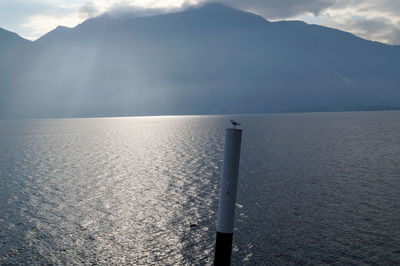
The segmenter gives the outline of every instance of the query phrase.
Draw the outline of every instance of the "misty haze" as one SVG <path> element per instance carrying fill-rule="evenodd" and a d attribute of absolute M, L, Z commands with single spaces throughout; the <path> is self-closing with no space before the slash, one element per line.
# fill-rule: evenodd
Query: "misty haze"
<path fill-rule="evenodd" d="M 297 21 L 270 22 L 259 16 L 244 12 L 219 4 L 209 4 L 177 13 L 141 17 L 125 14 L 114 16 L 106 14 L 88 20 L 73 28 L 59 27 L 32 43 L 4 30 L 0 31 L 1 47 L 0 52 L 1 118 L 29 118 L 196 114 L 254 113 L 277 112 L 396 109 L 400 107 L 400 47 L 364 40 L 349 33 L 333 29 Z"/>

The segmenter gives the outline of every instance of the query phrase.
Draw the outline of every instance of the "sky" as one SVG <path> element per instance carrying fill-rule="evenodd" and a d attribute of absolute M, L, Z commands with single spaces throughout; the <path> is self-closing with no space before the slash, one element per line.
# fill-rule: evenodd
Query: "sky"
<path fill-rule="evenodd" d="M 344 30 L 366 39 L 377 41 L 389 44 L 400 45 L 400 0 L 221 0 L 221 2 L 239 9 L 258 14 L 271 21 L 288 20 L 302 20 L 311 24 L 317 24 Z M 69 27 L 73 27 L 87 19 L 108 12 L 112 14 L 118 14 L 122 12 L 133 12 L 139 15 L 144 15 L 173 12 L 182 10 L 193 5 L 199 5 L 212 1 L 204 0 L 98 0 L 94 1 L 82 0 L 0 0 L 0 27 L 16 33 L 25 38 L 35 40 L 60 25 Z"/>

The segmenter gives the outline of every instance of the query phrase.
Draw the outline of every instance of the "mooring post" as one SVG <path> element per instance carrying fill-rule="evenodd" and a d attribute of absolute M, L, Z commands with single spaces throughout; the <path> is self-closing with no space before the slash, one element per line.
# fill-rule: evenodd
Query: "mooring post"
<path fill-rule="evenodd" d="M 237 189 L 237 184 L 239 169 L 242 129 L 236 128 L 226 128 L 223 169 L 220 186 L 220 196 L 218 208 L 218 218 L 215 249 L 214 265 L 230 265 L 232 249 L 233 232 L 234 222 L 235 208 Z"/>

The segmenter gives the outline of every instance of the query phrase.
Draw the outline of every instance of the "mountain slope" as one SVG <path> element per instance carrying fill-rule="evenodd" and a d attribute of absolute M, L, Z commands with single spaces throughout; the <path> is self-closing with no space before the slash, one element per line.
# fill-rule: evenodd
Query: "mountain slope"
<path fill-rule="evenodd" d="M 4 52 L 7 49 L 9 49 L 14 46 L 20 46 L 29 45 L 31 42 L 27 40 L 22 38 L 18 35 L 17 34 L 6 30 L 0 27 L 0 51 Z"/>
<path fill-rule="evenodd" d="M 8 103 L 12 101 L 13 91 L 15 91 L 17 86 L 16 81 L 23 71 L 25 63 L 31 52 L 32 42 L 22 38 L 16 34 L 0 28 L 0 118 L 12 115 L 12 111 Z"/>
<path fill-rule="evenodd" d="M 183 12 L 145 17 L 122 16 L 114 17 L 107 14 L 88 20 L 72 29 L 60 27 L 35 41 L 36 51 L 29 63 L 30 68 L 18 82 L 18 95 L 30 95 L 25 100 L 13 103 L 20 108 L 14 112 L 20 116 L 44 117 L 51 116 L 93 116 L 222 113 L 337 110 L 400 107 L 400 48 L 364 40 L 346 32 L 297 21 L 270 22 L 259 16 L 218 4 L 208 4 L 202 7 L 189 9 Z"/>

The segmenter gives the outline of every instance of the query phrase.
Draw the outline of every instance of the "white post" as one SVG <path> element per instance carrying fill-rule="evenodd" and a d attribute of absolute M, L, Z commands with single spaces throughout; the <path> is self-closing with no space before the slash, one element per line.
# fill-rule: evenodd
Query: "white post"
<path fill-rule="evenodd" d="M 230 265 L 232 246 L 234 221 L 237 186 L 238 175 L 239 171 L 240 154 L 242 131 L 241 129 L 233 128 L 226 129 L 224 153 L 223 170 L 220 186 L 220 196 L 218 210 L 218 220 L 216 238 L 216 245 L 215 250 L 214 265 Z"/>

